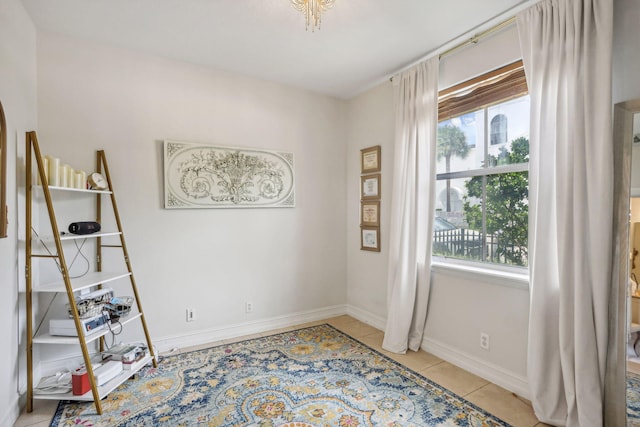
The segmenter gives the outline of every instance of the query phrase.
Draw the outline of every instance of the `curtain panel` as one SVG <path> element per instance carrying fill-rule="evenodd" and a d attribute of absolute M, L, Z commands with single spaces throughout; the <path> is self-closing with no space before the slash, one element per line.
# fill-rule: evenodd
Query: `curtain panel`
<path fill-rule="evenodd" d="M 407 349 L 418 351 L 422 341 L 426 321 L 430 284 L 430 267 L 432 234 L 434 210 L 436 140 L 438 105 L 438 83 L 439 57 L 434 57 L 404 72 L 394 80 L 396 123 L 392 204 L 389 252 L 389 263 L 387 305 L 388 309 L 383 348 L 394 353 L 406 353 Z"/>
<path fill-rule="evenodd" d="M 530 317 L 528 341 L 528 374 L 534 410 L 540 420 L 553 425 L 582 426 L 604 425 L 604 389 L 609 345 L 608 326 L 608 311 L 613 263 L 613 159 L 611 83 L 613 0 L 545 0 L 518 14 L 517 21 L 524 64 L 531 100 L 530 139 L 531 143 L 529 209 Z"/>

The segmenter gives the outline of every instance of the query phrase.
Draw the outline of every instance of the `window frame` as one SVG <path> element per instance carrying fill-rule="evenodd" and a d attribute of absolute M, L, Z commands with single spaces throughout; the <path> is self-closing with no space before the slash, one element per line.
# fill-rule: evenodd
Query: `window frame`
<path fill-rule="evenodd" d="M 519 172 L 529 172 L 529 162 L 491 166 L 487 166 L 489 153 L 491 132 L 488 111 L 491 106 L 504 103 L 528 95 L 528 89 L 522 60 L 520 60 L 440 91 L 438 99 L 438 123 L 476 111 L 484 110 L 484 136 L 483 151 L 484 159 L 483 166 L 469 170 L 438 173 L 435 177 L 436 181 L 440 181 L 476 177 L 483 176 L 483 201 L 486 201 L 486 191 L 487 177 L 492 175 Z M 477 274 L 481 274 L 494 279 L 499 276 L 510 282 L 514 279 L 522 285 L 528 282 L 528 264 L 524 266 L 497 263 L 452 257 L 444 255 L 436 255 L 432 253 L 432 265 L 438 270 L 454 271 L 470 278 Z M 486 212 L 483 206 L 482 233 L 486 237 Z M 483 259 L 485 252 L 483 248 Z"/>

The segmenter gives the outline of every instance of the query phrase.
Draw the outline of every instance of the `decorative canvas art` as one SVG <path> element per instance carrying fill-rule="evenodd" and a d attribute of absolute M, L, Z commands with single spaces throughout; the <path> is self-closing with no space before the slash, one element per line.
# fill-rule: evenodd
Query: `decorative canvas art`
<path fill-rule="evenodd" d="M 257 149 L 222 147 L 174 141 L 164 141 L 165 208 L 171 209 L 190 208 L 239 208 L 262 207 L 295 207 L 294 176 L 294 161 L 293 154 Z"/>

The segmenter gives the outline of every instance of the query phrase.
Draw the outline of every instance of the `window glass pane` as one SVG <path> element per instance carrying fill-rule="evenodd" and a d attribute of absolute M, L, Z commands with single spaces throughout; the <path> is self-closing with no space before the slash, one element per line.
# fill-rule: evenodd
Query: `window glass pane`
<path fill-rule="evenodd" d="M 488 149 L 489 157 L 489 166 L 493 166 L 514 163 L 519 163 L 528 162 L 529 116 L 529 95 L 489 107 L 488 109 L 489 143 Z M 523 145 L 526 139 L 526 147 Z"/>
<path fill-rule="evenodd" d="M 482 227 L 475 229 L 470 228 L 466 212 L 474 212 L 473 206 L 481 210 L 481 200 L 468 194 L 470 178 L 463 179 L 440 180 L 436 182 L 436 212 L 434 221 L 433 244 L 433 255 L 445 256 L 471 260 L 481 261 L 483 257 L 483 242 Z M 447 190 L 450 194 L 447 199 Z"/>
<path fill-rule="evenodd" d="M 461 116 L 446 120 L 439 123 L 438 133 L 436 173 L 456 172 L 481 168 L 484 162 L 484 109 L 478 111 L 465 114 Z"/>
<path fill-rule="evenodd" d="M 486 203 L 484 207 L 486 209 L 487 255 L 486 261 L 496 263 L 523 266 L 528 266 L 527 246 L 528 242 L 528 172 L 514 172 L 502 174 L 488 175 L 486 179 Z M 473 190 L 477 187 L 470 184 L 469 196 L 477 195 Z M 471 221 L 470 229 L 480 225 Z M 481 177 L 476 177 L 470 181 L 481 180 Z M 472 218 L 471 213 L 467 213 L 468 218 Z"/>

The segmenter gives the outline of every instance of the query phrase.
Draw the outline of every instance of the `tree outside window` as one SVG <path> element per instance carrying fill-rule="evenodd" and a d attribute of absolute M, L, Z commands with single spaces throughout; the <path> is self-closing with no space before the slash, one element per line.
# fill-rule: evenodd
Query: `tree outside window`
<path fill-rule="evenodd" d="M 434 255 L 477 261 L 518 266 L 528 266 L 528 167 L 529 151 L 528 128 L 529 97 L 525 96 L 478 109 L 474 112 L 465 114 L 466 120 L 454 117 L 441 122 L 438 129 L 437 166 L 437 194 L 445 193 L 446 197 L 439 197 L 436 208 L 436 213 L 440 226 L 434 229 L 433 246 Z M 476 147 L 470 147 L 465 140 L 468 134 L 475 135 Z M 452 195 L 461 194 L 462 203 L 452 203 Z M 506 142 L 507 134 L 515 135 L 515 139 Z M 494 135 L 496 130 L 500 130 L 499 137 Z"/>

